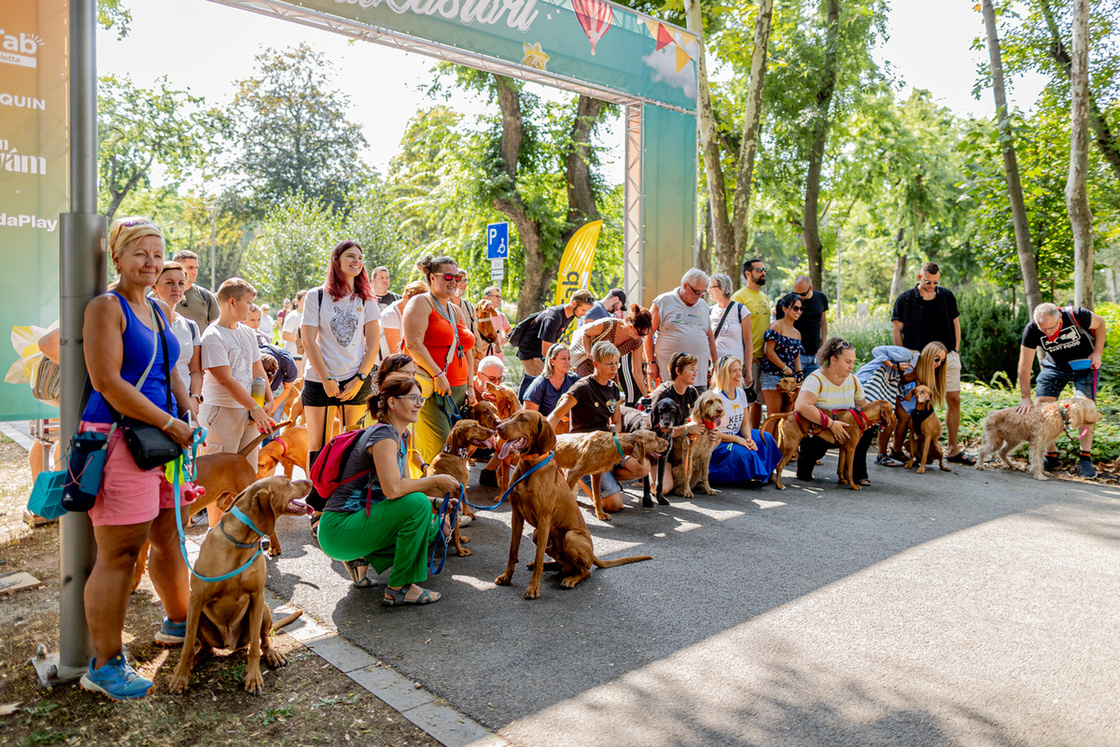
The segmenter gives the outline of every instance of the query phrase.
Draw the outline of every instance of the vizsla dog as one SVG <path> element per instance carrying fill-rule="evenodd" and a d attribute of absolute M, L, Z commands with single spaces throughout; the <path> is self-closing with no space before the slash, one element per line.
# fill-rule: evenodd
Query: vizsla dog
<path fill-rule="evenodd" d="M 647 430 L 640 430 L 632 433 L 615 434 L 603 431 L 579 434 L 556 435 L 555 461 L 561 469 L 567 470 L 567 486 L 574 491 L 577 482 L 585 475 L 591 475 L 593 505 L 597 519 L 610 522 L 611 518 L 602 508 L 601 478 L 604 473 L 612 469 L 627 458 L 632 457 L 640 462 L 648 459 L 659 459 L 669 448 L 668 441 Z"/>
<path fill-rule="evenodd" d="M 941 471 L 951 472 L 950 468 L 944 465 L 942 452 L 938 444 L 942 429 L 941 423 L 933 407 L 933 392 L 928 386 L 918 385 L 904 396 L 905 400 L 915 399 L 915 409 L 911 417 L 911 425 L 909 439 L 909 448 L 910 456 L 903 468 L 908 469 L 913 465 L 920 444 L 921 454 L 918 464 L 917 474 L 925 474 L 931 451 L 937 460 Z"/>
<path fill-rule="evenodd" d="M 308 452 L 308 438 L 306 426 L 294 426 L 286 429 L 282 433 L 260 449 L 258 456 L 258 462 L 259 468 L 257 474 L 258 480 L 273 474 L 278 463 L 283 466 L 285 476 L 291 480 L 294 466 L 305 470 Z"/>
<path fill-rule="evenodd" d="M 1009 469 L 1016 469 L 1008 457 L 1009 452 L 1024 441 L 1030 442 L 1030 470 L 1037 481 L 1050 479 L 1044 475 L 1043 464 L 1046 448 L 1057 440 L 1068 427 L 1075 434 L 1083 435 L 1088 427 L 1100 421 L 1101 417 L 1092 400 L 1079 393 L 1072 398 L 1036 405 L 1025 415 L 1019 414 L 1014 407 L 991 412 L 985 419 L 983 437 L 977 460 L 977 469 L 984 469 L 984 459 L 995 451 Z"/>
<path fill-rule="evenodd" d="M 494 349 L 498 342 L 498 334 L 493 322 L 496 313 L 491 302 L 487 299 L 483 299 L 474 306 L 477 320 L 477 328 L 479 335 L 486 344 L 488 351 Z"/>
<path fill-rule="evenodd" d="M 686 435 L 674 440 L 674 455 L 672 471 L 675 493 L 689 499 L 694 496 L 693 489 L 698 483 L 706 495 L 714 495 L 715 491 L 710 487 L 709 480 L 710 458 L 719 442 L 711 437 L 725 413 L 722 396 L 713 391 L 707 391 L 701 395 L 693 406 L 689 422 L 700 423 L 705 426 L 705 432 L 697 437 Z"/>
<path fill-rule="evenodd" d="M 442 450 L 433 460 L 425 472 L 425 476 L 444 474 L 452 476 L 466 487 L 469 480 L 469 472 L 467 464 L 467 455 L 470 447 L 489 446 L 493 435 L 493 430 L 484 427 L 474 420 L 460 420 L 453 427 Z M 468 537 L 461 535 L 459 524 L 459 514 L 456 514 L 456 520 L 453 532 L 453 540 L 458 555 L 467 556 L 471 554 L 469 550 L 462 545 L 470 541 Z"/>
<path fill-rule="evenodd" d="M 518 560 L 519 547 L 525 521 L 535 528 L 533 538 L 536 548 L 531 577 L 524 596 L 528 599 L 538 598 L 547 555 L 556 561 L 549 564 L 549 570 L 558 570 L 565 575 L 561 582 L 562 587 L 570 589 L 590 576 L 592 566 L 606 568 L 651 559 L 651 556 L 633 556 L 604 562 L 595 556 L 591 536 L 575 498 L 555 460 L 546 463 L 523 480 L 516 482 L 531 469 L 547 458 L 555 449 L 555 436 L 550 425 L 539 412 L 524 410 L 498 425 L 498 434 L 504 441 L 502 451 L 520 453 L 521 459 L 514 476 L 515 484 L 510 495 L 512 527 L 509 557 L 505 572 L 494 581 L 498 585 L 509 585 Z"/>
<path fill-rule="evenodd" d="M 801 383 L 795 378 L 791 376 L 780 378 L 777 385 L 777 391 L 781 394 L 782 398 L 781 411 L 786 412 L 792 411 L 795 402 L 801 388 Z"/>
<path fill-rule="evenodd" d="M 483 393 L 483 399 L 493 403 L 497 409 L 499 419 L 505 421 L 522 408 L 515 391 L 505 386 L 486 381 Z M 502 493 L 508 488 L 511 472 L 519 457 L 516 453 L 510 453 L 508 457 L 503 458 L 499 455 L 500 463 L 497 468 L 497 474 L 499 489 Z"/>
<path fill-rule="evenodd" d="M 840 446 L 838 465 L 838 477 L 853 490 L 863 489 L 853 479 L 854 462 L 853 455 L 863 433 L 874 424 L 882 422 L 886 428 L 893 428 L 895 420 L 892 405 L 883 400 L 878 400 L 868 404 L 862 411 L 860 418 L 856 417 L 851 410 L 839 410 L 829 415 L 848 425 L 846 432 L 850 435 Z M 772 423 L 777 423 L 776 438 L 782 457 L 775 471 L 775 485 L 778 490 L 786 489 L 781 480 L 782 470 L 797 453 L 800 442 L 805 436 L 816 435 L 831 443 L 837 443 L 829 428 L 823 429 L 800 418 L 795 412 L 777 414 L 769 417 L 763 427 L 764 431 L 775 433 Z"/>
<path fill-rule="evenodd" d="M 213 648 L 236 650 L 248 647 L 248 661 L 243 688 L 251 694 L 260 694 L 264 684 L 259 663 L 262 653 L 271 667 L 286 665 L 285 657 L 270 647 L 270 632 L 273 628 L 272 616 L 264 596 L 267 568 L 265 557 L 258 555 L 246 570 L 224 581 L 209 582 L 192 575 L 185 637 L 179 661 L 169 685 L 171 693 L 181 693 L 187 688 L 191 671 L 196 659 L 196 646 L 201 646 L 199 659 Z M 276 518 L 281 515 L 309 515 L 313 511 L 302 499 L 311 491 L 311 483 L 306 481 L 292 482 L 281 476 L 274 476 L 255 482 L 232 501 L 225 502 L 226 510 L 235 505 L 263 533 L 274 533 Z M 250 560 L 256 552 L 261 535 L 232 513 L 227 513 L 203 542 L 194 570 L 202 576 L 215 577 L 234 571 Z M 296 618 L 300 612 L 279 622 L 277 628 Z"/>

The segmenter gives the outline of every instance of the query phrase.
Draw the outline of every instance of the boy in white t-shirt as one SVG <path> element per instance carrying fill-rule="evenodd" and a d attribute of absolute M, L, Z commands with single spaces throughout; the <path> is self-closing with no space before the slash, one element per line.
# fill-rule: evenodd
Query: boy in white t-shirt
<path fill-rule="evenodd" d="M 264 407 L 252 400 L 251 390 L 254 377 L 266 377 L 253 330 L 242 323 L 248 318 L 256 291 L 246 280 L 232 277 L 221 284 L 217 295 L 220 306 L 220 317 L 208 327 L 201 337 L 201 359 L 205 375 L 199 416 L 201 423 L 208 431 L 204 453 L 237 453 L 260 434 L 272 432 L 273 424 L 267 413 L 273 409 L 273 394 L 266 385 Z M 211 527 L 219 520 L 222 512 L 211 506 L 209 512 Z M 256 472 L 258 451 L 254 449 L 246 458 Z"/>

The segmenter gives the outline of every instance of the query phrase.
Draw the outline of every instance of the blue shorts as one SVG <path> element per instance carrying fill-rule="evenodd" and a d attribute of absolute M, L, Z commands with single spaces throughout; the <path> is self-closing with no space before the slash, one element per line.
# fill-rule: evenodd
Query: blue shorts
<path fill-rule="evenodd" d="M 1090 398 L 1095 400 L 1098 372 L 1091 369 L 1080 371 L 1064 371 L 1053 366 L 1043 365 L 1036 379 L 1036 397 L 1048 397 L 1059 398 L 1067 384 L 1072 384 L 1075 390 Z"/>
<path fill-rule="evenodd" d="M 762 372 L 761 375 L 761 388 L 765 391 L 772 391 L 778 389 L 778 383 L 783 376 L 780 374 L 773 374 Z"/>
<path fill-rule="evenodd" d="M 801 368 L 804 375 L 808 376 L 814 371 L 820 368 L 816 361 L 815 355 L 811 355 L 804 353 L 800 354 L 801 362 Z"/>
<path fill-rule="evenodd" d="M 608 471 L 602 474 L 600 488 L 601 492 L 601 496 L 606 497 L 621 492 L 621 486 L 613 475 L 612 471 Z M 581 481 L 587 490 L 589 496 L 592 492 L 591 476 L 584 476 Z"/>

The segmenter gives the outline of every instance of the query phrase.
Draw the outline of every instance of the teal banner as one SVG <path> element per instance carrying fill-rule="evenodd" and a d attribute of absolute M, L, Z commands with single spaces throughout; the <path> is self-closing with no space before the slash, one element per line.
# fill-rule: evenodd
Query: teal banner
<path fill-rule="evenodd" d="M 296 6 L 448 46 L 575 80 L 595 84 L 630 96 L 695 111 L 697 38 L 685 30 L 603 0 L 302 0 L 298 2 L 270 2 L 276 6 Z"/>
<path fill-rule="evenodd" d="M 696 194 L 697 176 L 696 121 L 694 116 L 646 104 L 644 108 L 644 137 L 647 144 L 643 157 L 643 182 L 645 186 L 643 205 L 643 301 L 648 304 L 660 293 L 678 286 L 684 272 L 693 266 L 694 258 L 693 246 L 696 233 Z"/>
<path fill-rule="evenodd" d="M 59 217 L 69 210 L 68 67 L 68 4 L 66 0 L 1 0 L 0 5 L 0 262 L 4 269 L 3 291 L 0 295 L 0 331 L 11 340 L 0 340 L 0 361 L 5 383 L 0 386 L 0 420 L 58 417 L 58 408 L 32 396 L 32 383 L 48 384 L 52 377 L 37 346 L 40 335 L 57 326 L 59 311 Z"/>

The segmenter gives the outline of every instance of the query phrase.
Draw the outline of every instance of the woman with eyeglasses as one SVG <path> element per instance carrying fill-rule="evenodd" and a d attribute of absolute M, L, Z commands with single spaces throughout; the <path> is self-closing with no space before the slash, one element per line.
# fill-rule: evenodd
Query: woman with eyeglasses
<path fill-rule="evenodd" d="M 782 411 L 782 394 L 778 390 L 778 381 L 784 377 L 793 377 L 801 381 L 801 356 L 802 348 L 800 332 L 793 326 L 803 311 L 803 300 L 795 293 L 790 292 L 778 301 L 779 318 L 764 332 L 764 355 L 761 363 L 762 389 L 768 417 Z"/>
<path fill-rule="evenodd" d="M 867 407 L 867 401 L 861 384 L 854 374 L 855 352 L 853 345 L 837 336 L 826 341 L 818 351 L 817 360 L 821 367 L 806 377 L 794 406 L 795 411 L 803 420 L 829 430 L 838 443 L 845 443 L 851 436 L 846 425 L 824 412 Z M 797 462 L 797 480 L 812 481 L 812 473 L 817 462 L 833 444 L 817 436 L 806 436 L 800 443 Z M 852 473 L 854 481 L 863 486 L 871 485 L 867 477 L 866 454 L 875 435 L 875 429 L 868 429 L 863 434 L 854 452 Z"/>
<path fill-rule="evenodd" d="M 649 394 L 645 375 L 644 338 L 651 333 L 652 319 L 650 311 L 633 303 L 624 319 L 607 318 L 584 325 L 575 332 L 571 349 L 572 365 L 578 377 L 583 378 L 594 374 L 594 366 L 589 354 L 595 343 L 604 340 L 614 344 L 621 356 L 617 381 L 628 405 Z M 624 380 L 629 387 L 623 385 Z"/>
<path fill-rule="evenodd" d="M 440 530 L 433 512 L 437 500 L 458 488 L 456 479 L 445 474 L 416 479 L 408 478 L 409 426 L 416 422 L 425 400 L 415 379 L 406 373 L 394 373 L 385 378 L 379 394 L 370 396 L 366 405 L 377 422 L 361 434 L 344 467 L 340 485 L 327 499 L 318 534 L 320 547 L 328 557 L 345 563 L 355 587 L 364 588 L 374 585 L 366 574 L 370 564 L 378 574 L 392 567 L 382 601 L 387 606 L 430 604 L 442 596 L 419 585 L 427 579 L 427 549 Z"/>
<path fill-rule="evenodd" d="M 732 289 L 730 276 L 718 272 L 710 277 L 708 287 L 709 296 L 713 302 L 710 314 L 710 322 L 715 338 L 717 355 L 736 357 L 742 362 L 749 360 L 745 352 L 753 346 L 751 319 L 751 313 L 747 307 L 731 298 Z M 744 371 L 746 382 L 745 387 L 750 389 L 753 385 L 750 369 Z"/>
<path fill-rule="evenodd" d="M 710 484 L 727 485 L 760 484 L 767 481 L 781 458 L 781 453 L 773 436 L 758 430 L 752 430 L 747 416 L 749 403 L 744 386 L 744 368 L 741 359 L 726 355 L 718 359 L 714 374 L 714 388 L 723 398 L 726 415 L 718 425 L 721 443 L 713 451 L 710 462 L 709 477 Z"/>
<path fill-rule="evenodd" d="M 475 395 L 469 384 L 474 375 L 473 351 L 475 340 L 460 307 L 454 300 L 459 281 L 459 271 L 453 258 L 427 255 L 418 263 L 430 291 L 414 298 L 405 308 L 402 325 L 404 341 L 403 349 L 416 361 L 418 381 L 427 400 L 421 410 L 415 431 L 418 451 L 426 463 L 430 463 L 441 450 L 451 429 L 455 411 L 465 402 L 475 403 Z"/>

